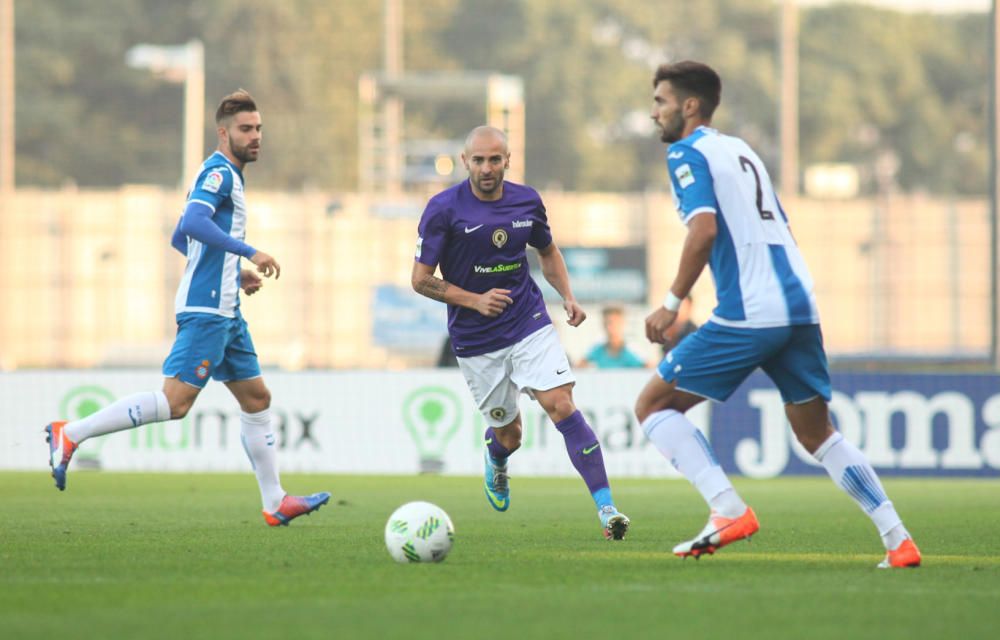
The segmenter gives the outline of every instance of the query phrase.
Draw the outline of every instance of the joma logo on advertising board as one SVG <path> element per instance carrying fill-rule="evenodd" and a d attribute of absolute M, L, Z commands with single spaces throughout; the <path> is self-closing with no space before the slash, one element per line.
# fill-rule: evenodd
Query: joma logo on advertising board
<path fill-rule="evenodd" d="M 859 391 L 853 396 L 835 391 L 829 407 L 838 428 L 848 440 L 858 445 L 875 467 L 905 470 L 977 470 L 985 468 L 1000 469 L 1000 394 L 989 397 L 981 406 L 978 414 L 988 429 L 976 436 L 977 406 L 967 395 L 954 391 L 940 392 L 929 397 L 913 391 L 886 392 L 882 391 Z M 804 463 L 817 466 L 815 459 L 798 444 L 787 425 L 783 403 L 777 390 L 754 389 L 748 394 L 748 405 L 759 412 L 760 439 L 746 438 L 736 444 L 734 459 L 741 473 L 753 477 L 771 477 L 781 474 L 789 463 L 790 450 Z M 934 431 L 945 428 L 947 445 L 941 450 L 934 447 Z M 903 425 L 902 447 L 893 446 L 893 425 Z"/>

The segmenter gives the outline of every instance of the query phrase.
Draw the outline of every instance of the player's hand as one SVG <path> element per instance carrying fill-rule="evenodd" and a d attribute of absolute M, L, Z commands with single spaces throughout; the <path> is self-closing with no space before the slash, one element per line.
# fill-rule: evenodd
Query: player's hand
<path fill-rule="evenodd" d="M 257 251 L 249 260 L 257 266 L 257 271 L 261 273 L 264 277 L 269 277 L 273 274 L 277 280 L 280 276 L 280 266 L 274 258 L 267 254 L 261 251 Z"/>
<path fill-rule="evenodd" d="M 677 315 L 676 311 L 670 311 L 661 306 L 647 317 L 645 323 L 646 336 L 649 341 L 655 343 L 663 344 L 666 339 L 666 332 L 676 319 Z"/>
<path fill-rule="evenodd" d="M 263 282 L 259 275 L 254 271 L 250 269 L 242 269 L 240 275 L 241 288 L 248 296 L 254 294 L 263 286 Z"/>
<path fill-rule="evenodd" d="M 484 293 L 479 295 L 474 306 L 475 310 L 487 317 L 496 317 L 500 315 L 508 305 L 512 304 L 513 300 L 509 296 L 512 290 L 494 288 Z"/>
<path fill-rule="evenodd" d="M 575 327 L 580 325 L 587 317 L 585 312 L 579 304 L 574 300 L 567 300 L 563 302 L 563 307 L 567 314 L 567 323 L 571 326 Z"/>

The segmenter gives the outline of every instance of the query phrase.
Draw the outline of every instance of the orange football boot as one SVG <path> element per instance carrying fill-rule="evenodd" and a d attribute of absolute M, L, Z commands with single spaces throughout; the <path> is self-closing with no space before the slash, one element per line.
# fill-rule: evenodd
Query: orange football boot
<path fill-rule="evenodd" d="M 61 491 L 65 490 L 67 467 L 78 445 L 67 438 L 64 433 L 65 421 L 51 422 L 44 430 L 47 434 L 46 440 L 49 444 L 49 462 L 51 470 L 51 474 L 55 481 L 55 486 Z"/>
<path fill-rule="evenodd" d="M 750 540 L 751 536 L 759 530 L 759 523 L 752 509 L 747 507 L 746 511 L 740 516 L 736 518 L 726 518 L 718 515 L 713 511 L 706 526 L 695 538 L 681 543 L 674 547 L 673 553 L 678 556 L 684 558 L 692 556 L 697 559 L 704 554 L 712 554 L 717 550 L 729 544 L 744 539 Z"/>
<path fill-rule="evenodd" d="M 894 550 L 888 550 L 884 559 L 879 563 L 878 568 L 901 568 L 910 567 L 915 568 L 920 566 L 921 562 L 921 553 L 911 538 L 907 538 Z"/>
<path fill-rule="evenodd" d="M 318 509 L 330 500 L 331 494 L 327 492 L 321 492 L 306 496 L 294 496 L 286 495 L 282 500 L 277 510 L 272 513 L 266 511 L 262 512 L 265 520 L 269 526 L 286 526 L 294 519 L 302 515 L 307 515 Z"/>

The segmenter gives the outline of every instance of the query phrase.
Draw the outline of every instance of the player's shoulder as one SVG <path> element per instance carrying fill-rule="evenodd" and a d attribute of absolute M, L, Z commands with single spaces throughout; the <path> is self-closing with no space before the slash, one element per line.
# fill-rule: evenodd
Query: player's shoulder
<path fill-rule="evenodd" d="M 521 203 L 542 204 L 542 199 L 537 190 L 528 185 L 504 180 L 504 197 L 516 202 Z"/>
<path fill-rule="evenodd" d="M 429 212 L 436 212 L 445 211 L 453 209 L 456 204 L 463 186 L 468 183 L 464 181 L 447 188 L 431 197 L 428 201 L 425 211 Z"/>
<path fill-rule="evenodd" d="M 215 171 L 232 176 L 233 172 L 231 163 L 220 152 L 215 152 L 202 163 L 201 175 L 206 175 L 211 172 Z"/>
<path fill-rule="evenodd" d="M 216 153 L 209 157 L 202 165 L 198 180 L 202 185 L 215 186 L 216 189 L 224 184 L 231 184 L 237 176 L 229 162 L 220 154 Z"/>
<path fill-rule="evenodd" d="M 699 148 L 698 143 L 702 138 L 697 131 L 693 135 L 671 144 L 668 148 L 666 154 L 667 163 L 672 167 L 676 167 L 693 162 L 705 162 L 705 156 L 702 149 Z"/>

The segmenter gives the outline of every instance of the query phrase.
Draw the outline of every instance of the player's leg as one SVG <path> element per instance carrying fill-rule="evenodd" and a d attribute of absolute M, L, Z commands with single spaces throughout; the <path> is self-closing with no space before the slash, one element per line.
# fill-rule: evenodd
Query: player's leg
<path fill-rule="evenodd" d="M 327 491 L 305 496 L 288 496 L 281 485 L 275 435 L 273 431 L 270 411 L 271 395 L 262 378 L 258 361 L 245 321 L 238 316 L 230 321 L 228 342 L 224 358 L 213 374 L 216 379 L 224 382 L 239 404 L 241 411 L 241 439 L 257 480 L 261 496 L 263 514 L 266 522 L 271 526 L 286 525 L 296 517 L 313 512 L 329 501 L 330 495 Z"/>
<path fill-rule="evenodd" d="M 488 426 L 484 433 L 484 440 L 488 453 L 495 465 L 505 466 L 509 457 L 521 446 L 522 434 L 522 428 L 521 417 L 519 412 L 510 423 L 498 427 Z"/>
<path fill-rule="evenodd" d="M 499 427 L 488 426 L 484 435 L 485 450 L 484 463 L 484 491 L 491 506 L 498 511 L 505 511 L 509 508 L 510 500 L 508 457 L 521 446 L 522 428 L 521 417 L 519 412 L 510 423 Z"/>
<path fill-rule="evenodd" d="M 538 401 L 563 437 L 569 458 L 584 481 L 597 507 L 604 535 L 610 539 L 623 539 L 630 524 L 628 518 L 616 510 L 607 476 L 599 440 L 581 412 L 577 410 L 573 400 L 572 391 L 575 380 L 566 354 L 560 343 L 555 328 L 549 325 L 528 336 L 513 346 L 511 357 L 511 379 L 518 389 L 524 389 Z"/>
<path fill-rule="evenodd" d="M 487 426 L 484 435 L 484 492 L 490 506 L 497 511 L 506 511 L 510 505 L 510 494 L 508 458 L 521 446 L 522 426 L 518 406 L 518 388 L 511 381 L 507 373 L 507 363 L 512 349 L 508 347 L 497 351 L 476 356 L 457 358 L 457 362 L 475 402 Z"/>
<path fill-rule="evenodd" d="M 572 395 L 573 382 L 547 390 L 533 389 L 532 393 L 562 435 L 570 461 L 585 483 L 597 507 L 603 533 L 607 539 L 621 540 L 626 536 L 630 523 L 629 519 L 615 507 L 599 439 L 580 411 L 576 408 Z M 564 369 L 561 365 L 556 370 Z"/>
<path fill-rule="evenodd" d="M 208 364 L 222 358 L 224 340 L 212 321 L 206 321 L 202 314 L 187 314 L 178 323 L 178 333 L 171 351 L 164 363 L 163 372 L 166 377 L 162 390 L 141 392 L 124 397 L 85 418 L 68 422 L 56 421 L 46 427 L 52 473 L 57 488 L 65 490 L 68 465 L 77 447 L 87 439 L 166 420 L 182 418 L 186 415 L 208 378 Z"/>
<path fill-rule="evenodd" d="M 831 385 L 819 327 L 815 325 L 795 327 L 788 345 L 762 367 L 777 385 L 785 403 L 786 415 L 798 440 L 825 468 L 835 484 L 847 493 L 870 518 L 880 533 L 887 552 L 883 566 L 920 566 L 920 554 L 887 495 L 875 471 L 863 453 L 832 427 L 827 404 L 831 396 Z"/>
<path fill-rule="evenodd" d="M 703 530 L 693 538 L 675 546 L 674 553 L 682 557 L 699 556 L 753 535 L 759 528 L 756 516 L 739 495 L 719 463 L 707 439 L 684 414 L 706 398 L 724 401 L 760 362 L 760 353 L 768 344 L 753 332 L 727 329 L 708 323 L 670 352 L 660 364 L 657 373 L 641 392 L 636 404 L 636 415 L 647 436 L 657 448 L 697 489 L 710 509 L 709 519 Z"/>

